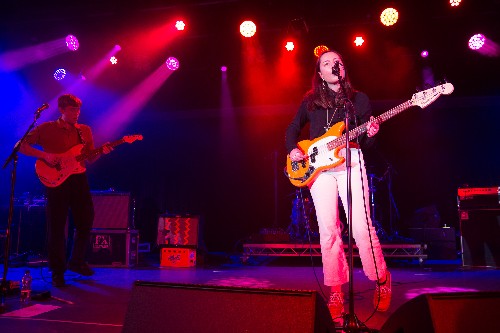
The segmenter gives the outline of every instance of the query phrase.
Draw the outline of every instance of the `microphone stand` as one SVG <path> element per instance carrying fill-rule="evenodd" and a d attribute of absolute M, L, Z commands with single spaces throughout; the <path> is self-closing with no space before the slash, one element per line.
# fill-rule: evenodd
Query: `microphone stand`
<path fill-rule="evenodd" d="M 12 160 L 13 164 L 11 175 L 11 187 L 8 216 L 8 220 L 5 237 L 4 256 L 4 267 L 1 285 L 0 298 L 0 313 L 6 312 L 6 308 L 5 299 L 7 294 L 8 288 L 7 276 L 11 234 L 11 229 L 13 216 L 16 173 L 18 158 L 18 153 L 28 134 L 33 128 L 41 113 L 38 108 L 33 121 L 23 136 L 15 145 L 12 152 L 6 160 L 3 166 L 4 170 Z"/>
<path fill-rule="evenodd" d="M 332 73 L 338 77 L 340 85 L 341 92 L 344 96 L 343 101 L 345 113 L 345 122 L 346 158 L 345 158 L 347 177 L 347 214 L 348 234 L 349 238 L 348 245 L 349 284 L 349 311 L 343 315 L 343 326 L 340 331 L 349 332 L 374 332 L 367 327 L 366 325 L 359 321 L 354 311 L 354 284 L 353 267 L 354 263 L 353 256 L 352 216 L 352 199 L 351 176 L 351 156 L 349 134 L 349 106 L 353 103 L 347 104 L 346 102 L 348 98 L 346 92 L 345 81 L 341 74 L 337 62 L 332 69 Z"/>

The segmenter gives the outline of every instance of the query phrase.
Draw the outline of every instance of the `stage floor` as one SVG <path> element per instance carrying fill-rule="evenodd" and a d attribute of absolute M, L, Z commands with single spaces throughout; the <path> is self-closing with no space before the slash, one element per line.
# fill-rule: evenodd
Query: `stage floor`
<path fill-rule="evenodd" d="M 50 273 L 47 267 L 29 268 L 34 278 L 33 285 L 34 294 L 49 290 L 53 298 L 38 301 L 32 300 L 29 307 L 22 308 L 18 296 L 8 296 L 5 303 L 7 311 L 0 316 L 0 331 L 4 333 L 13 332 L 70 332 L 74 333 L 89 332 L 107 333 L 121 332 L 134 281 L 138 280 L 142 281 L 255 288 L 302 290 L 316 290 L 322 295 L 328 295 L 328 289 L 322 285 L 322 269 L 319 257 L 252 257 L 243 261 L 243 256 L 223 254 L 211 254 L 205 258 L 204 264 L 189 268 L 181 268 L 159 267 L 159 261 L 154 258 L 144 260 L 135 268 L 95 268 L 96 274 L 89 279 L 67 271 L 65 277 L 68 285 L 63 288 L 55 288 L 50 285 Z M 409 300 L 423 293 L 451 292 L 500 291 L 500 270 L 496 269 L 462 268 L 460 261 L 426 261 L 420 264 L 418 260 L 408 261 L 388 261 L 393 278 L 393 302 L 388 312 L 374 314 L 366 324 L 370 329 L 380 329 L 384 323 L 396 309 Z M 354 275 L 355 312 L 360 321 L 365 321 L 373 312 L 372 300 L 374 288 L 374 283 L 367 280 L 358 264 L 355 264 Z M 9 267 L 7 276 L 7 280 L 20 280 L 27 267 Z M 166 298 L 163 309 L 158 309 L 158 316 L 176 306 Z M 197 320 L 194 313 L 192 319 Z"/>

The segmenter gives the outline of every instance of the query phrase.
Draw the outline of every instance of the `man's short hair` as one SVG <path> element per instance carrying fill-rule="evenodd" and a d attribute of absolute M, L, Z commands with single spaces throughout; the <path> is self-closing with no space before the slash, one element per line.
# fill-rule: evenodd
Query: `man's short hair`
<path fill-rule="evenodd" d="M 58 107 L 60 108 L 64 108 L 69 106 L 74 107 L 81 107 L 82 103 L 82 101 L 77 97 L 71 94 L 63 94 L 65 95 L 61 95 L 58 99 Z"/>

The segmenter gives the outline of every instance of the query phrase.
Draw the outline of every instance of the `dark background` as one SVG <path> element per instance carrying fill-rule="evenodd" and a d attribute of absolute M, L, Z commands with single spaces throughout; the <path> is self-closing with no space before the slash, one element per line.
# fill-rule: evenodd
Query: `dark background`
<path fill-rule="evenodd" d="M 42 103 L 56 97 L 65 90 L 51 76 L 56 67 L 63 66 L 73 73 L 84 73 L 116 44 L 122 45 L 118 66 L 108 69 L 78 95 L 85 101 L 80 122 L 90 124 L 152 72 L 170 55 L 175 55 L 182 63 L 119 135 L 142 133 L 144 140 L 117 149 L 91 166 L 88 172 L 93 191 L 112 189 L 131 193 L 136 202 L 136 222 L 143 242 L 155 240 L 158 214 L 199 214 L 204 220 L 204 237 L 209 250 L 231 250 L 240 241 L 264 228 L 289 226 L 295 189 L 282 174 L 285 161 L 284 132 L 310 82 L 314 61 L 311 50 L 318 44 L 327 45 L 343 54 L 353 84 L 371 97 L 375 115 L 380 114 L 408 100 L 417 89 L 424 89 L 422 71 L 431 70 L 436 81 L 446 79 L 456 87 L 451 96 L 443 96 L 424 110 L 414 108 L 383 124 L 379 133 L 377 149 L 370 152 L 369 171 L 379 178 L 376 199 L 382 224 L 388 231 L 405 230 L 419 210 L 438 211 L 441 223 L 458 227 L 456 192 L 460 186 L 483 187 L 500 185 L 498 135 L 500 131 L 500 93 L 498 56 L 485 56 L 467 49 L 469 36 L 479 32 L 500 43 L 498 16 L 499 1 L 465 1 L 459 8 L 451 9 L 446 1 L 391 1 L 400 11 L 400 20 L 394 27 L 384 28 L 379 23 L 379 15 L 385 3 L 378 1 L 335 2 L 309 1 L 280 2 L 276 1 L 88 1 L 75 3 L 52 1 L 39 2 L 4 0 L 1 6 L 0 53 L 38 44 L 70 34 L 77 36 L 81 46 L 77 52 L 65 53 L 14 71 L 0 71 L 2 125 L 0 131 L 0 156 L 6 158 L 31 121 L 33 112 Z M 253 19 L 258 27 L 257 37 L 262 49 L 261 70 L 264 80 L 259 87 L 249 85 L 243 66 L 246 61 L 238 28 L 243 19 Z M 138 42 L 142 34 L 177 16 L 185 16 L 188 26 L 184 34 L 155 54 L 148 54 Z M 280 80 L 273 71 L 283 47 L 280 41 L 292 32 L 298 43 L 296 68 L 290 68 L 293 79 Z M 20 155 L 18 166 L 16 198 L 28 192 L 32 197 L 44 193 L 33 171 L 34 159 Z M 228 114 L 221 106 L 221 65 L 228 66 L 227 78 L 233 107 Z M 1 170 L 0 197 L 3 207 L 8 204 L 11 166 Z M 362 50 L 354 49 L 352 41 L 356 33 L 363 33 L 367 42 Z M 389 218 L 390 193 L 400 216 Z M 54 119 L 57 114 L 43 114 L 40 122 Z M 431 56 L 423 60 L 419 55 L 424 47 Z M 392 192 L 387 191 L 391 180 Z"/>

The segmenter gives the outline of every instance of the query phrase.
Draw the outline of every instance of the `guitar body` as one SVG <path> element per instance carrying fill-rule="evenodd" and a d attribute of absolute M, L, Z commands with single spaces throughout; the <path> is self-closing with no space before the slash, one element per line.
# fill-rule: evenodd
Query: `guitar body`
<path fill-rule="evenodd" d="M 86 171 L 86 169 L 82 164 L 82 162 L 77 161 L 76 157 L 82 154 L 83 144 L 80 144 L 73 147 L 64 153 L 60 154 L 56 154 L 59 159 L 59 163 L 55 167 L 49 166 L 44 160 L 37 160 L 35 164 L 35 170 L 40 181 L 47 187 L 56 187 L 62 184 L 70 175 L 82 173 Z"/>
<path fill-rule="evenodd" d="M 338 122 L 323 135 L 313 140 L 303 140 L 298 143 L 299 148 L 308 158 L 301 161 L 293 162 L 288 154 L 287 159 L 286 170 L 291 183 L 298 187 L 303 187 L 310 184 L 322 170 L 333 168 L 341 164 L 345 161 L 345 157 L 339 156 L 339 151 L 346 146 L 342 145 L 332 150 L 326 149 L 327 144 L 340 136 L 345 128 L 344 122 Z"/>
<path fill-rule="evenodd" d="M 48 165 L 44 160 L 37 160 L 35 164 L 35 169 L 39 179 L 46 187 L 56 187 L 63 183 L 70 175 L 84 173 L 86 170 L 84 162 L 89 159 L 94 158 L 103 153 L 103 147 L 82 153 L 84 146 L 82 143 L 74 146 L 63 154 L 55 154 L 58 159 L 58 163 L 55 167 Z M 124 143 L 132 143 L 138 140 L 142 140 L 143 136 L 139 134 L 135 135 L 129 135 L 125 136 L 121 139 L 106 144 L 106 147 L 113 148 Z"/>

